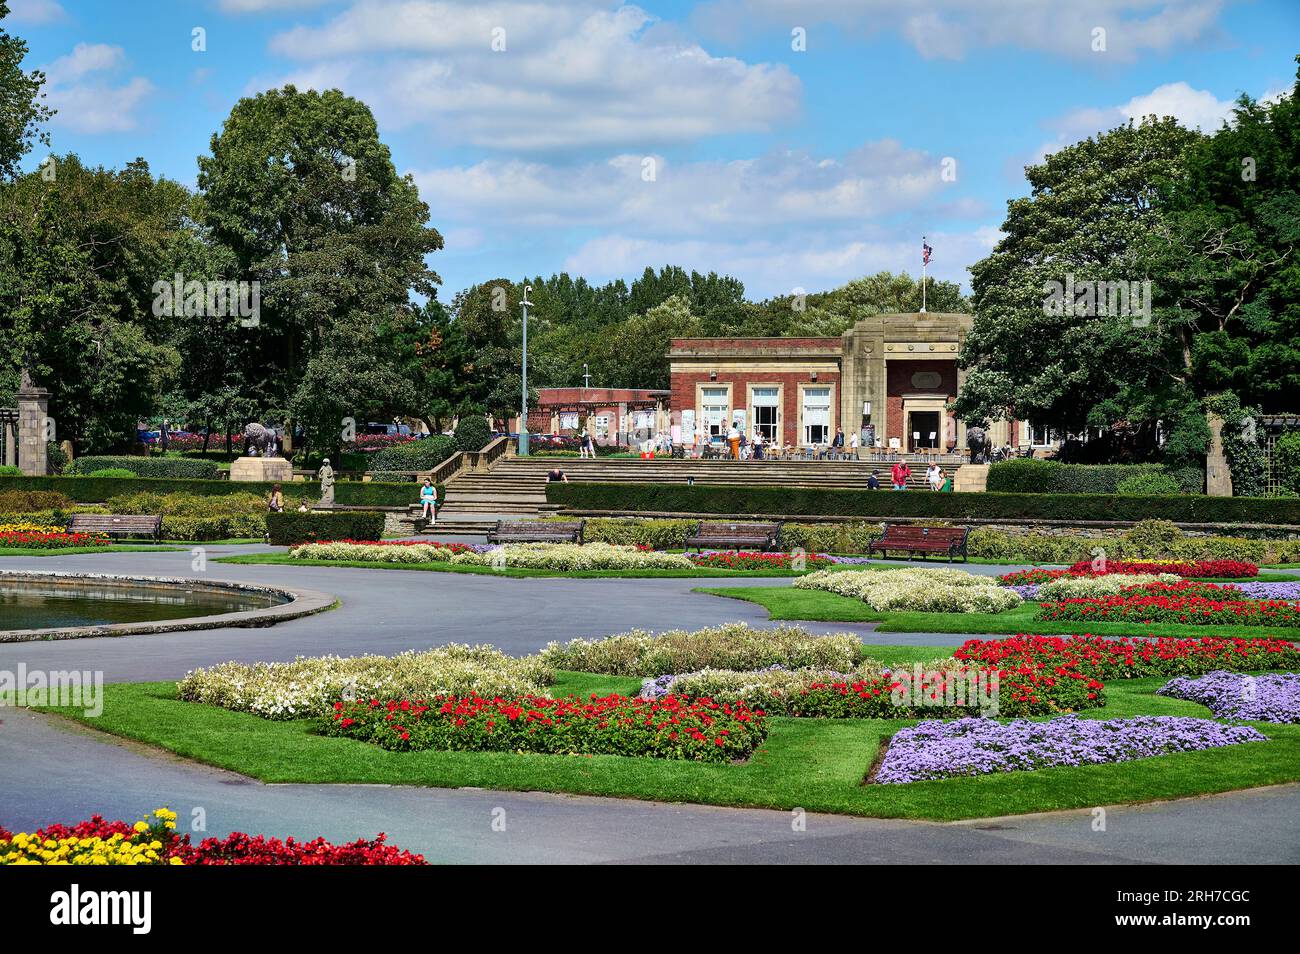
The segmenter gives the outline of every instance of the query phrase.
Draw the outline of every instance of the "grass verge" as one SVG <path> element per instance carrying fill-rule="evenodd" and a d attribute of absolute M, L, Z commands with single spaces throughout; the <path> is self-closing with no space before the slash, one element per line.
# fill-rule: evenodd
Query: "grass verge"
<path fill-rule="evenodd" d="M 183 548 L 178 546 L 113 544 L 115 545 L 51 548 L 24 548 L 0 547 L 0 556 L 32 556 L 39 557 L 119 552 L 174 552 Z"/>

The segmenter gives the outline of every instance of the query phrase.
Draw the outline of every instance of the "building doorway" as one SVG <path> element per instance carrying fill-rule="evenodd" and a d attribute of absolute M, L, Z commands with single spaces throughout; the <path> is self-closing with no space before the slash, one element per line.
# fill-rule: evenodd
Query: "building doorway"
<path fill-rule="evenodd" d="M 940 432 L 940 411 L 912 411 L 908 413 L 907 428 L 908 450 L 915 452 L 932 449 L 937 449 L 942 436 Z"/>

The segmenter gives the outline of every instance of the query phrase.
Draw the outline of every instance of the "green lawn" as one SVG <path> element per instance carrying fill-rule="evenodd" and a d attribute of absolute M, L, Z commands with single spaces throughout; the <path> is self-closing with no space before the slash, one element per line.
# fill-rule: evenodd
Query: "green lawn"
<path fill-rule="evenodd" d="M 252 715 L 176 701 L 173 682 L 108 685 L 103 715 L 87 720 L 74 710 L 50 709 L 104 731 L 269 782 L 397 784 L 559 792 L 707 804 L 808 810 L 871 816 L 945 820 L 1158 800 L 1300 780 L 1300 726 L 1256 725 L 1271 741 L 1102 766 L 1059 768 L 903 785 L 863 785 L 881 741 L 909 722 L 900 720 L 771 719 L 768 741 L 744 764 L 722 765 L 631 757 L 448 752 L 394 753 L 363 742 L 314 735 L 312 721 L 271 722 Z M 1109 718 L 1139 714 L 1207 715 L 1200 705 L 1152 695 L 1165 678 L 1107 684 L 1107 706 L 1085 717 Z M 556 692 L 632 692 L 640 680 L 565 672 Z M 946 654 L 937 647 L 870 647 L 868 652 L 897 663 Z"/>
<path fill-rule="evenodd" d="M 1138 635 L 1188 637 L 1213 636 L 1236 637 L 1269 637 L 1300 640 L 1300 629 L 1293 627 L 1155 624 L 1144 625 L 1124 622 L 1041 621 L 1036 619 L 1038 603 L 1026 602 L 1002 613 L 938 613 L 877 611 L 860 600 L 824 591 L 782 587 L 698 587 L 695 592 L 758 603 L 768 610 L 770 619 L 833 622 L 879 622 L 878 632 L 913 633 L 959 633 L 1004 635 L 1023 633 L 1048 634 L 1072 634 L 1084 630 L 1095 635 L 1111 636 Z"/>

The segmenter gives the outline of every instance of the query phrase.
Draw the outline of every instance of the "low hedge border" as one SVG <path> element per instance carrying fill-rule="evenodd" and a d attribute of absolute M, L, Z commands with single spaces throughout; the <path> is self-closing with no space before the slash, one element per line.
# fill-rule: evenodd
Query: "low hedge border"
<path fill-rule="evenodd" d="M 997 462 L 989 467 L 986 490 L 991 492 L 1049 494 L 1114 494 L 1119 492 L 1119 484 L 1127 479 L 1165 475 L 1181 484 L 1185 478 L 1180 472 L 1171 472 L 1159 463 L 1131 464 L 1069 464 L 1053 460 L 1025 459 Z M 1198 482 L 1203 491 L 1203 475 L 1188 479 L 1188 487 Z"/>
<path fill-rule="evenodd" d="M 547 484 L 547 501 L 578 510 L 746 515 L 830 516 L 886 518 L 1004 518 L 1091 521 L 1133 521 L 1161 519 L 1182 523 L 1265 523 L 1300 526 L 1300 498 L 1245 498 L 1177 495 L 1149 497 L 1128 497 L 1112 494 L 944 493 L 738 486 L 715 486 L 674 484 L 558 483 Z"/>
<path fill-rule="evenodd" d="M 374 511 L 311 512 L 287 511 L 280 513 L 267 513 L 266 518 L 267 535 L 272 545 L 287 546 L 305 542 L 348 539 L 363 540 L 378 540 L 382 537 L 385 521 L 385 513 Z"/>
<path fill-rule="evenodd" d="M 8 490 L 60 492 L 78 503 L 102 503 L 117 495 L 143 492 L 224 495 L 236 493 L 254 493 L 265 496 L 271 492 L 272 483 L 217 480 L 130 478 L 0 476 L 0 493 Z M 393 483 L 341 481 L 335 484 L 335 502 L 341 505 L 352 506 L 401 507 L 418 502 L 418 484 L 409 483 Z M 283 482 L 281 487 L 286 499 L 316 501 L 320 495 L 320 482 Z M 439 500 L 444 500 L 444 491 L 439 487 Z"/>
<path fill-rule="evenodd" d="M 177 457 L 121 456 L 85 456 L 74 461 L 70 471 L 77 475 L 88 475 L 97 471 L 111 469 L 129 471 L 141 477 L 164 479 L 219 479 L 220 469 L 215 461 Z"/>

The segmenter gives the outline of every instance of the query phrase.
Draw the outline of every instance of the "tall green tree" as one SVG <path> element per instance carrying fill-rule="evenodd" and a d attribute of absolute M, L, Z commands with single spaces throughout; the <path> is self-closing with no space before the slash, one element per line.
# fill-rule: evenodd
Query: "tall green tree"
<path fill-rule="evenodd" d="M 327 381 L 346 395 L 380 394 L 392 404 L 385 411 L 410 413 L 416 401 L 408 391 L 392 387 L 387 365 L 344 357 L 349 333 L 358 349 L 388 337 L 392 328 L 418 311 L 411 295 L 434 298 L 439 281 L 425 257 L 443 246 L 441 235 L 429 225 L 429 211 L 410 176 L 399 176 L 368 106 L 336 90 L 304 91 L 289 86 L 240 100 L 211 142 L 211 154 L 199 157 L 199 185 L 214 238 L 232 250 L 245 279 L 260 281 L 262 300 L 255 373 L 283 403 L 302 410 L 322 396 L 321 385 Z M 320 438 L 328 441 L 340 425 L 314 413 L 310 416 Z M 342 363 L 328 374 L 321 363 L 328 348 Z M 358 375 L 344 383 L 338 374 Z"/>
<path fill-rule="evenodd" d="M 42 102 L 45 95 L 42 89 L 45 77 L 40 70 L 26 71 L 21 67 L 28 50 L 25 42 L 7 32 L 0 25 L 0 180 L 11 179 L 17 174 L 19 161 L 39 142 L 49 145 L 49 136 L 40 126 L 49 120 L 54 112 Z M 8 4 L 0 0 L 0 22 L 10 14 Z"/>

